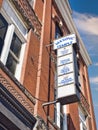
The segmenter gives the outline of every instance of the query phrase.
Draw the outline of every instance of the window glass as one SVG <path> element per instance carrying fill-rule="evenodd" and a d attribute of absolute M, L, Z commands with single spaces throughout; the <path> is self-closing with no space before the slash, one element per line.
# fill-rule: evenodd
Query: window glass
<path fill-rule="evenodd" d="M 16 68 L 17 62 L 14 57 L 13 57 L 11 53 L 9 53 L 7 61 L 6 66 L 13 74 L 15 74 L 15 70 Z"/>
<path fill-rule="evenodd" d="M 5 35 L 7 30 L 8 24 L 1 14 L 0 15 L 0 56 L 1 54 L 4 42 Z"/>
<path fill-rule="evenodd" d="M 62 117 L 63 114 L 61 112 L 60 117 L 60 129 L 63 130 L 63 115 Z M 61 114 L 62 114 L 62 115 L 61 116 Z"/>
<path fill-rule="evenodd" d="M 56 23 L 56 27 L 55 34 L 55 38 L 59 38 L 59 37 L 63 36 L 63 34 L 58 24 L 59 23 Z"/>
<path fill-rule="evenodd" d="M 19 58 L 21 47 L 22 42 L 20 40 L 14 32 L 14 34 L 12 40 L 11 47 L 10 48 L 13 53 Z"/>
<path fill-rule="evenodd" d="M 0 126 L 0 130 L 6 130 L 4 128 Z"/>
<path fill-rule="evenodd" d="M 19 59 L 21 47 L 22 43 L 16 34 L 14 33 L 12 40 L 10 49 L 6 64 L 6 66 L 14 75 L 15 73 L 16 67 L 19 62 Z"/>
<path fill-rule="evenodd" d="M 79 112 L 80 124 L 80 130 L 87 130 L 86 121 L 86 117 L 82 110 L 79 108 Z"/>

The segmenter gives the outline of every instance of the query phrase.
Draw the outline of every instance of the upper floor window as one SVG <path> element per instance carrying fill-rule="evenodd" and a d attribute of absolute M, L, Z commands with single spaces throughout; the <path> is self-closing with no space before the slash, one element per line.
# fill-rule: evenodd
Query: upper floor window
<path fill-rule="evenodd" d="M 6 66 L 14 75 L 15 73 L 16 67 L 19 62 L 19 58 L 21 49 L 22 43 L 21 41 L 15 33 L 14 33 L 11 44 L 8 56 L 6 64 Z"/>
<path fill-rule="evenodd" d="M 1 56 L 1 52 L 3 47 L 5 36 L 7 30 L 8 24 L 1 14 L 0 15 L 0 54 Z"/>
<path fill-rule="evenodd" d="M 60 28 L 57 22 L 56 24 L 55 33 L 55 37 L 56 39 L 64 35 L 63 34 L 63 33 Z"/>
<path fill-rule="evenodd" d="M 79 112 L 80 124 L 80 130 L 87 130 L 86 119 L 86 117 L 82 110 L 79 108 Z"/>
<path fill-rule="evenodd" d="M 26 41 L 26 36 L 27 30 L 23 23 L 22 22 L 18 15 L 15 11 L 13 7 L 11 6 L 9 1 L 5 0 L 3 2 L 3 3 L 0 14 L 0 59 L 1 61 L 14 76 L 19 80 L 21 75 L 22 66 L 24 53 L 25 52 L 25 48 L 26 44 L 24 44 Z"/>

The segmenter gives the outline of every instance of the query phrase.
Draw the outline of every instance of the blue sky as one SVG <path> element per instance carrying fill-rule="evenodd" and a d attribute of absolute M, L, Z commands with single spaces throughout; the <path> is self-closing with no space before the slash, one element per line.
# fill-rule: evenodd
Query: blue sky
<path fill-rule="evenodd" d="M 90 84 L 92 95 L 94 107 L 96 119 L 97 127 L 98 130 L 98 0 L 68 0 L 70 1 L 70 5 L 73 12 L 73 18 L 79 32 L 83 41 L 88 52 L 92 61 L 92 65 L 90 66 L 89 66 L 88 70 L 89 74 Z"/>

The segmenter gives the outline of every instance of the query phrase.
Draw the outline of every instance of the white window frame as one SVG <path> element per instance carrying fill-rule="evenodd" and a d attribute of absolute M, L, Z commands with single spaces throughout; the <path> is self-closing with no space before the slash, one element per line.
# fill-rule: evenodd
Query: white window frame
<path fill-rule="evenodd" d="M 80 124 L 80 130 L 85 130 L 83 129 L 87 130 L 86 122 L 86 118 L 85 115 L 81 109 L 80 108 L 78 109 L 79 111 Z"/>
<path fill-rule="evenodd" d="M 14 76 L 18 79 L 16 80 L 20 80 L 22 68 L 23 60 L 24 55 L 25 51 L 26 44 L 23 43 L 26 43 L 27 31 L 27 29 L 24 24 L 16 13 L 15 9 L 12 6 L 8 0 L 4 0 L 2 6 L 1 10 L 0 12 L 5 19 L 8 23 L 8 27 L 5 38 L 4 43 L 4 44 L 1 55 L 0 59 L 4 65 L 6 65 L 7 59 L 10 49 L 11 43 L 14 33 L 16 33 L 16 34 L 23 44 L 22 44 L 20 53 L 19 62 L 17 65 L 15 72 L 15 75 Z M 12 16 L 11 18 L 10 16 L 11 14 L 7 14 L 10 13 L 12 12 Z"/>

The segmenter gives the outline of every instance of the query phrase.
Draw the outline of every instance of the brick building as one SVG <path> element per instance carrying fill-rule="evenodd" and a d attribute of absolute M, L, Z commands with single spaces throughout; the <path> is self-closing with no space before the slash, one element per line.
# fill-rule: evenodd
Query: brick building
<path fill-rule="evenodd" d="M 86 50 L 79 34 L 73 22 L 71 15 L 71 11 L 70 6 L 68 0 L 0 0 L 0 130 L 48 130 L 96 130 L 96 125 L 91 94 L 87 69 L 91 62 L 90 58 Z M 75 34 L 77 40 L 77 44 L 74 48 L 76 55 L 76 62 L 78 69 L 78 81 L 79 83 L 77 87 L 79 95 L 79 100 L 74 102 L 73 101 L 73 97 L 67 98 L 68 102 L 62 105 L 62 102 L 57 102 L 56 98 L 57 94 L 57 50 L 53 50 L 53 41 L 61 37 L 67 36 L 70 34 Z"/>

